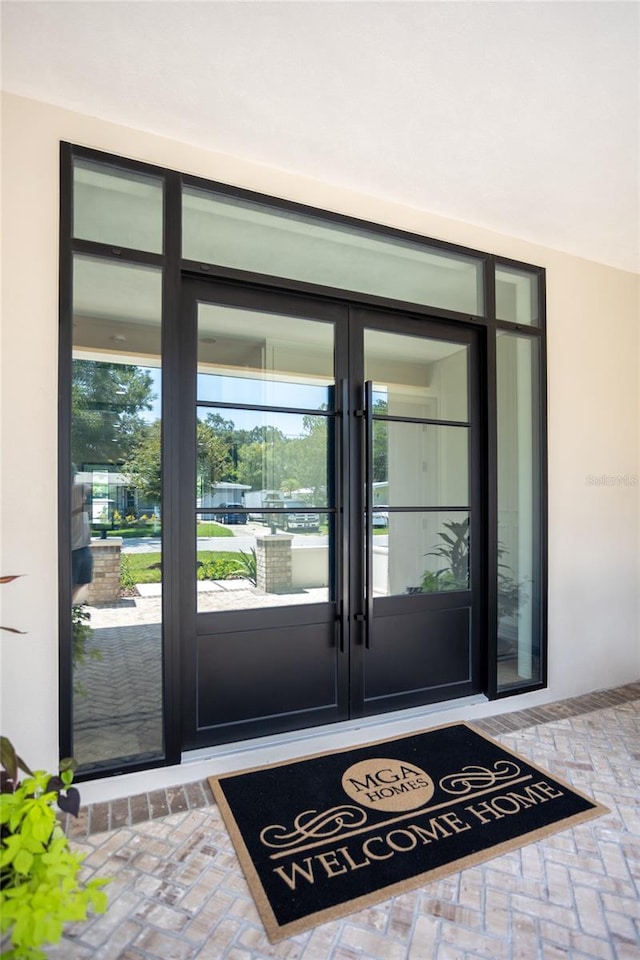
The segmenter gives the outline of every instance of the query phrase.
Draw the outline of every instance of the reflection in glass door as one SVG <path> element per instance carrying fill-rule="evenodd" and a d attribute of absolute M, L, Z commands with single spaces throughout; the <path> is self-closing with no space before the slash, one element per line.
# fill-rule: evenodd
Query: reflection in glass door
<path fill-rule="evenodd" d="M 198 307 L 197 450 L 196 527 L 199 612 L 329 601 L 329 529 L 332 523 L 329 443 L 334 444 L 334 341 L 333 324 L 200 301 Z M 297 551 L 304 548 L 304 563 Z M 285 564 L 278 575 L 274 567 Z M 279 565 L 271 557 L 279 554 Z"/>
<path fill-rule="evenodd" d="M 362 644 L 353 647 L 352 712 L 376 713 L 474 693 L 479 689 L 480 566 L 479 553 L 481 537 L 478 445 L 476 347 L 473 332 L 404 319 L 390 320 L 367 311 L 353 310 L 351 332 L 354 390 L 362 389 L 365 443 L 363 457 L 352 465 L 363 493 L 361 532 L 356 522 L 352 535 L 361 539 L 364 555 L 362 586 L 353 585 L 363 595 Z"/>
<path fill-rule="evenodd" d="M 101 765 L 156 760 L 164 755 L 162 591 L 163 546 L 161 481 L 162 431 L 160 404 L 162 380 L 161 349 L 162 274 L 158 268 L 77 255 L 73 263 L 73 345 L 71 419 L 72 490 L 71 509 L 71 567 L 72 577 L 70 657 L 72 666 L 73 754 L 84 773 Z"/>
<path fill-rule="evenodd" d="M 190 388 L 182 397 L 181 421 L 185 424 L 185 469 L 181 472 L 183 548 L 181 557 L 184 737 L 186 747 L 243 739 L 466 695 L 479 689 L 480 564 L 478 560 L 481 540 L 475 337 L 472 332 L 279 293 L 195 280 L 184 284 L 183 333 L 189 354 Z"/>
<path fill-rule="evenodd" d="M 336 720 L 346 715 L 347 658 L 340 640 L 340 612 L 337 598 L 340 567 L 336 551 L 338 437 L 336 383 L 336 339 L 343 335 L 346 308 L 240 290 L 234 287 L 193 282 L 186 286 L 184 316 L 196 372 L 190 417 L 185 400 L 185 422 L 195 422 L 191 463 L 184 476 L 184 519 L 194 536 L 184 559 L 185 575 L 194 581 L 195 616 L 187 597 L 184 622 L 192 621 L 194 630 L 183 639 L 186 655 L 185 732 L 190 745 L 231 740 Z"/>

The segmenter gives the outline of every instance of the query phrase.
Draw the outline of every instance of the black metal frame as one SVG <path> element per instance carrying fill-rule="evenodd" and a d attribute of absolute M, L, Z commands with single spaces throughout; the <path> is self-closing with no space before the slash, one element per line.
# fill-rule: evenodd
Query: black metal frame
<path fill-rule="evenodd" d="M 534 423 L 534 469 L 537 451 L 537 466 L 533 478 L 534 530 L 539 531 L 533 545 L 538 554 L 535 558 L 538 571 L 536 612 L 533 626 L 539 648 L 539 680 L 532 683 L 499 688 L 497 682 L 497 590 L 494 583 L 489 594 L 488 635 L 493 672 L 488 675 L 487 694 L 490 699 L 500 699 L 545 688 L 548 684 L 548 643 L 547 622 L 548 600 L 548 494 L 547 471 L 547 379 L 546 346 L 546 274 L 544 268 L 502 257 L 490 256 L 488 266 L 494 278 L 490 285 L 492 299 L 495 294 L 495 268 L 503 266 L 526 272 L 537 277 L 539 324 L 534 326 L 495 319 L 495 298 L 491 302 L 493 335 L 488 338 L 487 388 L 488 406 L 488 462 L 497 466 L 497 461 L 496 332 L 514 333 L 538 342 L 538 376 L 532 375 L 533 389 L 532 408 L 538 415 Z M 497 566 L 498 548 L 497 521 L 498 509 L 497 467 L 489 472 L 489 513 L 491 526 L 489 531 L 491 555 L 495 555 Z"/>
<path fill-rule="evenodd" d="M 337 331 L 347 314 L 343 304 L 271 288 L 264 290 L 254 285 L 220 282 L 199 276 L 184 278 L 180 315 L 183 354 L 187 358 L 183 372 L 180 405 L 185 446 L 193 451 L 196 431 L 194 412 L 199 406 L 255 409 L 255 405 L 229 404 L 197 401 L 195 376 L 197 349 L 196 318 L 194 308 L 199 298 L 250 309 L 264 307 L 266 299 L 274 310 L 280 296 L 285 299 L 292 315 L 332 323 Z M 303 625 L 331 619 L 340 622 L 342 612 L 336 597 L 330 596 L 328 603 L 306 604 L 300 607 L 246 610 L 242 612 L 243 626 L 248 630 L 260 630 L 267 620 L 275 620 L 283 627 L 293 624 Z M 180 557 L 181 569 L 196 572 L 196 537 L 184 535 L 184 531 L 195 529 L 195 514 L 215 515 L 217 508 L 195 508 L 190 492 L 196 487 L 195 459 L 191 455 L 182 459 L 182 489 L 178 507 L 183 531 Z M 184 632 L 193 639 L 211 633 L 237 630 L 238 610 L 196 614 L 196 604 L 184 589 L 182 595 L 181 622 Z M 182 741 L 192 748 L 209 744 L 208 732 L 197 732 L 196 702 L 187 696 L 191 679 L 197 676 L 196 650 L 193 644 L 187 644 L 182 657 L 183 690 L 182 705 Z M 315 513 L 327 515 L 339 530 L 342 505 L 341 492 L 336 483 L 338 465 L 333 463 L 333 486 L 335 490 L 335 504 L 313 509 Z M 247 729 L 247 737 L 259 735 L 245 723 L 230 726 L 228 731 L 216 730 L 217 742 L 237 740 L 240 729 Z M 282 720 L 274 716 L 261 723 L 260 736 L 280 732 L 283 728 Z M 300 728 L 322 722 L 315 711 L 297 715 Z M 314 415 L 326 416 L 329 422 L 336 422 L 343 413 L 337 405 L 335 411 L 308 410 Z M 308 509 L 269 508 L 268 513 L 308 512 Z M 343 664 L 337 680 L 342 690 L 348 679 Z M 284 412 L 306 412 L 300 409 L 269 407 Z M 342 577 L 339 564 L 336 571 L 336 581 Z M 328 606 L 335 606 L 337 613 L 332 617 Z M 338 653 L 345 654 L 343 639 Z M 250 513 L 248 508 L 232 511 Z M 340 403 L 340 394 L 335 395 L 336 404 Z M 331 719 L 346 719 L 346 714 Z"/>
<path fill-rule="evenodd" d="M 484 405 L 480 403 L 480 409 L 471 412 L 469 421 L 450 421 L 377 414 L 374 419 L 392 423 L 397 422 L 471 427 L 469 455 L 470 476 L 469 503 L 465 506 L 444 504 L 432 507 L 388 506 L 389 513 L 438 513 L 447 511 L 465 513 L 476 517 L 474 527 L 478 535 L 478 548 L 472 551 L 471 584 L 473 595 L 473 616 L 480 618 L 478 628 L 474 627 L 471 635 L 482 636 L 486 619 L 486 591 L 493 588 L 489 574 L 490 567 L 485 551 L 487 519 L 483 493 L 483 481 L 486 471 L 481 457 L 486 441 L 486 421 Z M 467 344 L 470 350 L 468 381 L 469 405 L 482 396 L 481 366 L 483 353 L 481 348 L 486 334 L 486 327 L 481 328 L 458 317 L 452 322 L 403 310 L 381 308 L 376 310 L 358 305 L 351 310 L 365 326 L 388 322 L 391 328 L 401 334 L 416 335 L 416 329 L 407 325 L 417 323 L 425 337 Z M 351 715 L 365 715 L 399 709 L 391 705 L 396 698 L 386 698 L 373 709 L 367 705 L 363 690 L 359 685 L 363 678 L 362 649 L 370 649 L 370 633 L 373 622 L 373 597 L 368 590 L 354 615 L 356 644 L 353 648 Z M 366 414 L 369 401 L 367 383 L 363 395 L 359 400 L 356 384 L 353 388 L 352 412 L 362 413 L 362 445 L 351 444 L 351 495 L 354 515 L 350 529 L 350 542 L 358 544 L 358 516 L 372 511 L 367 495 L 368 483 L 363 496 L 359 461 L 368 456 L 367 448 L 371 442 Z M 472 643 L 468 677 L 486 689 L 485 662 L 479 643 Z M 404 595 L 376 599 L 389 612 L 400 613 L 406 604 Z M 454 593 L 422 595 L 432 608 L 448 606 Z M 363 578 L 357 563 L 351 562 L 351 591 L 354 598 L 358 595 L 357 585 Z M 351 344 L 351 353 L 357 355 L 356 365 L 363 366 L 362 343 L 356 335 L 356 342 Z M 417 692 L 414 700 L 408 697 L 404 707 L 420 706 L 426 702 L 424 692 Z M 370 583 L 370 557 L 366 548 L 362 563 L 366 570 L 364 581 Z M 452 697 L 465 695 L 465 690 L 461 688 L 451 692 Z M 478 468 L 479 477 L 471 474 L 474 463 Z M 367 522 L 367 534 L 371 533 L 371 524 Z M 435 692 L 427 702 L 435 702 Z M 411 602 L 419 602 L 419 598 L 412 597 Z"/>
<path fill-rule="evenodd" d="M 179 526 L 185 507 L 179 503 L 178 465 L 185 462 L 189 436 L 179 425 L 177 395 L 188 374 L 186 352 L 178 322 L 182 279 L 211 277 L 232 285 L 250 284 L 255 290 L 278 291 L 420 318 L 468 324 L 481 329 L 480 387 L 484 402 L 480 413 L 484 447 L 481 493 L 485 509 L 484 533 L 486 574 L 483 618 L 487 645 L 483 683 L 489 698 L 506 697 L 547 686 L 547 502 L 546 446 L 547 440 L 545 270 L 536 266 L 364 220 L 192 176 L 123 157 L 62 142 L 60 157 L 60 280 L 58 485 L 60 678 L 59 732 L 62 757 L 72 752 L 72 671 L 70 643 L 71 619 L 70 511 L 72 292 L 72 265 L 74 253 L 123 262 L 163 267 L 162 399 L 163 413 L 163 555 L 189 561 Z M 181 191 L 186 186 L 249 201 L 347 227 L 483 261 L 484 315 L 473 315 L 402 301 L 181 259 Z M 538 529 L 540 680 L 501 691 L 497 686 L 497 585 L 489 572 L 498 568 L 497 520 L 496 331 L 514 332 L 539 342 L 538 396 L 532 398 L 539 413 L 539 434 L 534 438 L 539 452 L 534 501 L 539 510 Z M 159 178 L 164 182 L 164 238 L 162 255 L 72 238 L 73 161 L 76 157 Z M 164 760 L 134 761 L 130 764 L 99 764 L 83 776 L 108 775 L 178 763 L 181 755 L 180 707 L 182 667 L 177 639 L 183 619 L 177 583 L 167 580 L 163 592 L 164 666 Z M 520 269 L 538 277 L 539 325 L 534 327 L 495 319 L 495 271 L 496 265 Z M 342 555 L 348 558 L 350 518 L 345 511 L 355 493 L 349 469 L 338 470 L 343 486 L 336 494 L 343 510 Z M 347 395 L 347 384 L 341 385 L 336 400 L 340 408 L 361 403 L 361 398 Z M 343 597 L 349 597 L 350 574 L 348 560 L 339 575 Z M 338 449 L 342 467 L 356 452 L 343 442 Z M 345 602 L 338 612 L 346 631 L 350 613 Z"/>

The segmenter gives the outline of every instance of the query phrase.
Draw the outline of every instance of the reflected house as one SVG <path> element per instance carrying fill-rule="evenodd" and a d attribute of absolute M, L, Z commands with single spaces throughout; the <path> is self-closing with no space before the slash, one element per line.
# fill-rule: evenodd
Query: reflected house
<path fill-rule="evenodd" d="M 143 515 L 160 517 L 160 506 L 143 497 L 131 483 L 129 478 L 112 465 L 100 464 L 84 465 L 77 475 L 77 481 L 85 484 L 90 488 L 91 522 L 94 528 L 113 523 L 117 512 L 123 519 L 129 516 L 139 517 Z"/>
<path fill-rule="evenodd" d="M 384 481 L 375 481 L 372 483 L 373 499 L 373 506 L 386 506 L 389 501 L 389 484 L 388 479 Z"/>
<path fill-rule="evenodd" d="M 218 482 L 203 488 L 198 504 L 202 508 L 214 508 L 229 503 L 244 503 L 244 494 L 251 489 L 250 485 L 231 482 Z"/>

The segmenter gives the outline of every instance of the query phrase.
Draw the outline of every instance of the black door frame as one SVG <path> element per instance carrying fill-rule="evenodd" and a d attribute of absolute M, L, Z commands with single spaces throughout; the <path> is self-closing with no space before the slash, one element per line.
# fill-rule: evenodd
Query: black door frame
<path fill-rule="evenodd" d="M 483 482 L 471 483 L 471 477 L 484 474 L 481 445 L 483 434 L 480 395 L 480 333 L 476 326 L 444 323 L 440 318 L 414 317 L 397 310 L 373 310 L 368 307 L 223 280 L 183 277 L 180 333 L 183 363 L 179 404 L 183 454 L 178 509 L 182 533 L 178 547 L 181 591 L 182 750 L 187 750 L 408 708 L 476 693 L 482 688 L 486 670 L 483 598 L 486 570 L 482 560 L 486 511 L 482 502 Z M 334 548 L 329 577 L 336 591 L 327 604 L 197 614 L 195 594 L 196 544 L 193 529 L 193 493 L 196 485 L 195 434 L 197 334 L 195 306 L 199 300 L 332 323 L 335 333 L 336 418 L 335 459 L 330 465 L 333 483 Z M 363 587 L 367 578 L 367 559 L 362 547 L 364 538 L 363 459 L 364 428 L 362 382 L 353 378 L 354 370 L 363 370 L 363 336 L 365 328 L 387 330 L 470 345 L 469 394 L 472 446 L 469 463 L 471 502 L 474 530 L 471 577 L 473 602 L 470 681 L 453 687 L 443 698 L 444 687 L 389 698 L 372 706 L 365 701 L 367 631 L 372 629 L 373 604 L 364 604 Z M 297 711 L 293 725 L 287 714 L 260 717 L 254 721 L 199 729 L 197 700 L 198 644 L 207 637 L 238 631 L 242 619 L 242 633 L 267 629 L 270 623 L 281 627 L 310 625 L 324 619 L 335 622 L 336 674 L 336 701 L 334 709 Z M 382 603 L 395 608 L 421 604 L 443 609 L 451 605 L 451 594 L 385 598 Z"/>
<path fill-rule="evenodd" d="M 180 570 L 190 572 L 181 578 L 181 628 L 180 633 L 182 689 L 182 749 L 186 750 L 340 721 L 348 718 L 348 643 L 344 632 L 347 622 L 341 596 L 348 561 L 339 547 L 345 545 L 343 521 L 344 487 L 341 477 L 346 455 L 343 428 L 342 393 L 338 385 L 335 393 L 336 455 L 329 464 L 329 476 L 334 495 L 328 511 L 335 525 L 335 548 L 329 580 L 335 585 L 337 595 L 330 595 L 327 603 L 310 604 L 210 613 L 197 613 L 195 593 L 196 539 L 189 531 L 195 532 L 193 492 L 196 488 L 195 435 L 197 335 L 195 306 L 199 300 L 260 311 L 280 313 L 332 323 L 335 335 L 336 384 L 343 383 L 346 363 L 347 307 L 339 302 L 209 278 L 193 278 L 185 275 L 182 282 L 181 323 L 183 364 L 179 408 L 183 431 L 184 466 L 180 478 L 178 510 L 181 533 L 179 548 Z M 310 628 L 323 624 L 335 651 L 335 702 L 322 708 L 295 711 L 296 725 L 286 719 L 289 714 L 272 715 L 212 728 L 199 728 L 196 696 L 198 667 L 196 649 L 200 638 L 239 631 L 240 617 L 244 633 L 268 628 L 286 630 L 293 627 Z"/>
<path fill-rule="evenodd" d="M 485 555 L 487 506 L 486 501 L 486 420 L 481 390 L 481 360 L 484 337 L 477 326 L 445 322 L 440 318 L 410 315 L 408 311 L 375 309 L 354 304 L 351 308 L 350 367 L 363 370 L 363 333 L 365 329 L 379 329 L 395 333 L 468 344 L 470 348 L 468 393 L 471 446 L 469 452 L 470 507 L 473 525 L 470 578 L 472 598 L 472 633 L 469 683 L 454 685 L 444 697 L 445 687 L 389 696 L 374 703 L 366 695 L 367 633 L 373 633 L 377 605 L 396 617 L 414 605 L 441 611 L 453 607 L 457 595 L 450 593 L 414 596 L 396 595 L 373 600 L 370 583 L 371 570 L 366 570 L 366 551 L 359 546 L 364 530 L 360 525 L 360 519 L 370 507 L 364 495 L 364 458 L 367 454 L 357 442 L 350 445 L 350 490 L 349 501 L 352 505 L 349 540 L 360 561 L 351 564 L 350 593 L 355 598 L 362 596 L 364 584 L 369 594 L 354 612 L 352 627 L 357 631 L 357 641 L 351 645 L 351 717 L 372 716 L 470 695 L 484 690 L 487 671 L 487 635 L 485 602 L 487 574 Z M 366 406 L 362 382 L 356 381 L 350 384 L 349 414 L 360 424 L 363 438 L 366 418 L 359 416 Z"/>
<path fill-rule="evenodd" d="M 171 558 L 179 554 L 180 538 L 177 488 L 184 444 L 176 414 L 176 399 L 180 391 L 180 372 L 183 368 L 182 339 L 177 320 L 182 276 L 209 277 L 343 303 L 356 303 L 376 309 L 480 329 L 480 362 L 484 455 L 482 483 L 486 528 L 484 559 L 487 572 L 483 619 L 485 658 L 482 681 L 483 691 L 491 700 L 543 689 L 547 684 L 547 562 L 546 387 L 546 319 L 545 268 L 536 265 L 419 234 L 203 178 L 62 140 L 60 144 L 59 385 L 58 447 L 59 635 L 59 736 L 61 757 L 73 754 L 73 671 L 71 645 L 70 484 L 72 403 L 72 267 L 74 256 L 83 255 L 116 262 L 157 266 L 163 269 L 163 507 L 163 553 Z M 308 216 L 341 229 L 365 229 L 386 239 L 392 238 L 476 258 L 482 262 L 483 307 L 476 316 L 441 307 L 255 273 L 245 269 L 183 259 L 181 247 L 182 191 L 187 185 L 274 209 Z M 539 422 L 534 439 L 539 460 L 534 469 L 535 538 L 534 633 L 541 664 L 536 677 L 501 687 L 498 681 L 497 634 L 498 495 L 497 458 L 496 333 L 513 333 L 539 345 L 539 368 L 535 373 L 534 416 Z M 74 162 L 83 159 L 134 174 L 141 173 L 160 178 L 164 186 L 163 253 L 152 253 L 73 236 Z M 164 757 L 148 759 L 145 755 L 100 762 L 78 771 L 77 780 L 161 767 L 180 762 L 181 670 L 179 639 L 182 626 L 179 584 L 166 581 L 163 587 L 163 675 Z M 496 316 L 495 277 L 498 268 L 526 272 L 534 279 L 539 305 L 538 323 L 523 325 Z"/>

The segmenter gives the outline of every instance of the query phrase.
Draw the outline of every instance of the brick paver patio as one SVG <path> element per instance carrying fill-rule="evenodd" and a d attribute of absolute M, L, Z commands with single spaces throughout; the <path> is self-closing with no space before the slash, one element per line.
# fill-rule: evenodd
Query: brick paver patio
<path fill-rule="evenodd" d="M 86 852 L 85 871 L 114 878 L 108 889 L 110 904 L 107 914 L 70 929 L 61 944 L 47 953 L 52 960 L 161 958 L 165 960 L 262 960 L 267 957 L 288 960 L 546 960 L 639 960 L 640 950 L 640 684 L 483 721 L 477 725 L 506 745 L 607 805 L 612 813 L 380 904 L 274 945 L 267 940 L 222 820 L 203 782 L 86 808 L 69 827 L 75 845 Z"/>

